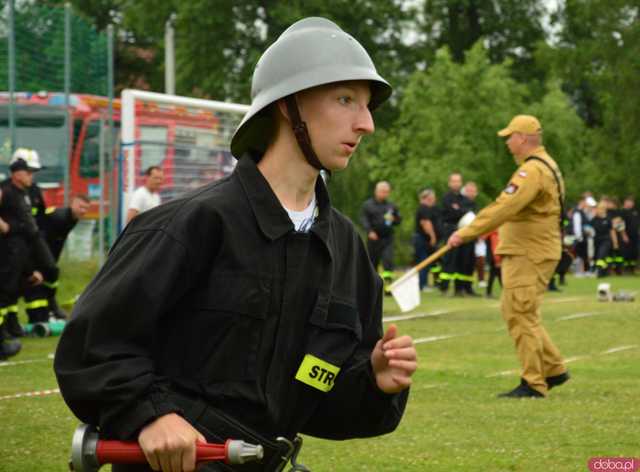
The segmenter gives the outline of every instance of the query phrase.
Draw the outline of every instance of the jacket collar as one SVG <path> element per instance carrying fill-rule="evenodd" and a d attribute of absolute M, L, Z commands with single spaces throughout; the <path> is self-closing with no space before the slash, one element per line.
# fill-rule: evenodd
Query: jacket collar
<path fill-rule="evenodd" d="M 245 192 L 259 227 L 263 234 L 271 240 L 277 239 L 294 229 L 290 218 L 265 178 L 257 167 L 257 160 L 255 156 L 246 154 L 239 159 L 235 171 Z M 316 198 L 319 211 L 318 216 L 310 231 L 321 239 L 329 249 L 328 241 L 331 223 L 331 205 L 328 193 L 322 178 L 318 178 L 315 185 Z"/>

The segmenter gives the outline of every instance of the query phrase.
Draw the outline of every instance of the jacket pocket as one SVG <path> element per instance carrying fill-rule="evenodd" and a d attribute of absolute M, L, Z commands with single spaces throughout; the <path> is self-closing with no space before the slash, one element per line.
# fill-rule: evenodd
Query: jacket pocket
<path fill-rule="evenodd" d="M 320 294 L 309 320 L 310 327 L 307 339 L 306 354 L 310 354 L 338 367 L 342 366 L 352 355 L 362 339 L 362 328 L 357 309 L 353 305 L 332 299 L 327 295 Z"/>
<path fill-rule="evenodd" d="M 258 354 L 265 321 L 269 310 L 270 293 L 268 280 L 247 276 L 226 275 L 212 280 L 206 289 L 196 294 L 193 307 L 197 321 L 193 323 L 194 329 L 190 338 L 184 341 L 190 344 L 188 358 L 194 359 L 201 368 L 196 374 L 204 385 L 221 381 L 241 381 L 257 379 Z"/>

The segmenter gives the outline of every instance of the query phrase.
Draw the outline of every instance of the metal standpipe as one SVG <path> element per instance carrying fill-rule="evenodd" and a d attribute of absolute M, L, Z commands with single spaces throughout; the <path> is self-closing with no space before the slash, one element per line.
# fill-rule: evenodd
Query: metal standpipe
<path fill-rule="evenodd" d="M 97 430 L 92 426 L 85 424 L 81 424 L 76 429 L 72 439 L 71 458 L 69 462 L 69 470 L 76 472 L 91 472 L 98 471 L 101 465 L 98 462 L 96 452 L 97 448 L 98 436 Z"/>

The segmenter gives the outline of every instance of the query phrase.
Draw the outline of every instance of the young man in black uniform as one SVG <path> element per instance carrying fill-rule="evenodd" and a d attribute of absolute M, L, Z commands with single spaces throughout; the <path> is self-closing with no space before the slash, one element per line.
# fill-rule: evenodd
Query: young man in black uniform
<path fill-rule="evenodd" d="M 44 209 L 37 208 L 36 221 L 55 262 L 58 262 L 67 237 L 80 219 L 85 215 L 88 210 L 90 202 L 86 195 L 74 195 L 71 200 L 69 208 L 59 208 L 51 207 Z M 24 295 L 26 310 L 30 323 L 47 322 L 51 316 L 58 319 L 66 319 L 67 315 L 59 306 L 56 299 L 56 294 L 58 286 L 58 279 L 34 287 L 30 287 L 25 290 Z M 32 190 L 34 194 L 40 193 Z M 30 189 L 38 186 L 33 185 Z"/>
<path fill-rule="evenodd" d="M 61 338 L 54 364 L 62 394 L 74 413 L 84 421 L 98 424 L 104 437 L 138 440 L 153 470 L 193 471 L 196 440 L 219 441 L 233 436 L 265 446 L 263 462 L 231 467 L 219 462 L 207 464 L 201 471 L 278 471 L 291 457 L 291 445 L 299 432 L 334 439 L 380 435 L 394 430 L 401 418 L 417 361 L 412 338 L 398 335 L 394 325 L 383 334 L 381 322 L 382 282 L 370 263 L 363 243 L 351 222 L 332 207 L 319 170 L 343 170 L 363 136 L 375 130 L 370 112 L 388 98 L 391 90 L 359 43 L 329 20 L 309 17 L 292 25 L 260 58 L 253 76 L 251 106 L 232 139 L 231 148 L 239 163 L 232 175 L 136 217 L 119 237 L 104 267 L 81 296 Z M 114 471 L 149 470 L 116 465 Z"/>
<path fill-rule="evenodd" d="M 3 197 L 0 207 L 0 216 L 10 227 L 5 236 L 8 262 L 6 281 L 0 288 L 0 309 L 4 313 L 6 329 L 11 336 L 18 337 L 24 335 L 18 320 L 18 299 L 29 285 L 37 285 L 45 281 L 49 282 L 57 280 L 58 272 L 50 252 L 40 233 L 33 215 L 28 190 L 33 183 L 33 173 L 38 171 L 41 167 L 37 153 L 31 150 L 20 148 L 14 154 L 10 163 L 11 177 L 0 184 Z"/>

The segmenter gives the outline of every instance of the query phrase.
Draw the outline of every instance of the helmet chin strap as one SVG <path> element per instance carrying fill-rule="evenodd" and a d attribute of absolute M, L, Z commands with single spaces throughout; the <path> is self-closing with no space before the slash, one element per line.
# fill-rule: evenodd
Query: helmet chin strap
<path fill-rule="evenodd" d="M 295 93 L 285 97 L 285 101 L 291 122 L 291 125 L 298 144 L 309 164 L 319 170 L 324 170 L 329 172 L 321 163 L 313 149 L 306 123 L 301 119 L 295 97 Z"/>

